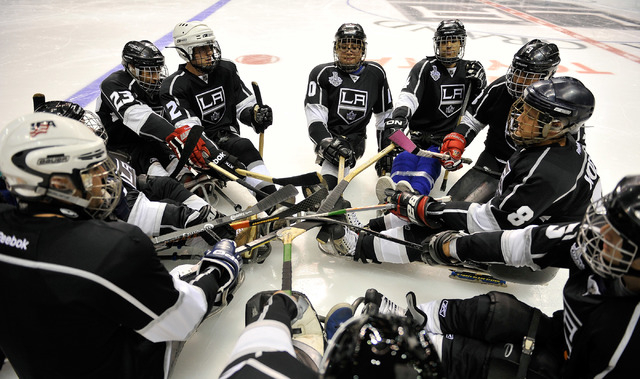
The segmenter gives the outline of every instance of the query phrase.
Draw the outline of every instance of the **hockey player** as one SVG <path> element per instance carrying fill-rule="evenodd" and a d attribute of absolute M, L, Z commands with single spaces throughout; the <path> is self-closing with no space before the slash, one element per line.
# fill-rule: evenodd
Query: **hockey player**
<path fill-rule="evenodd" d="M 437 378 L 440 371 L 440 364 L 433 347 L 412 319 L 395 315 L 379 314 L 376 308 L 344 323 L 330 341 L 321 361 L 319 370 L 312 364 L 301 362 L 298 346 L 292 342 L 292 327 L 310 305 L 302 303 L 301 299 L 279 291 L 272 295 L 254 322 L 249 324 L 237 341 L 227 365 L 220 377 L 221 379 L 262 378 L 284 377 L 291 378 L 409 378 L 413 377 L 428 378 Z"/>
<path fill-rule="evenodd" d="M 397 206 L 394 213 L 410 221 L 411 225 L 384 230 L 385 234 L 419 243 L 440 228 L 474 232 L 516 229 L 530 225 L 576 221 L 580 220 L 589 204 L 601 196 L 601 185 L 595 166 L 581 144 L 573 139 L 571 133 L 582 126 L 592 115 L 595 103 L 593 95 L 579 80 L 568 77 L 559 77 L 537 82 L 528 87 L 523 95 L 512 107 L 509 132 L 520 147 L 519 151 L 511 157 L 502 175 L 499 188 L 494 197 L 488 203 L 454 202 L 442 203 L 434 201 L 427 196 L 417 195 L 397 191 L 389 200 Z M 370 260 L 379 262 L 404 263 L 421 259 L 420 250 L 409 248 L 369 235 L 358 236 L 347 228 L 343 228 L 345 238 L 335 241 L 336 249 L 343 254 L 357 256 L 364 261 Z M 385 229 L 371 223 L 372 229 Z"/>
<path fill-rule="evenodd" d="M 340 26 L 335 35 L 333 47 L 334 61 L 315 66 L 309 76 L 305 101 L 305 110 L 309 135 L 314 144 L 315 150 L 318 157 L 317 161 L 321 166 L 321 173 L 331 191 L 337 184 L 339 163 L 341 157 L 345 159 L 345 176 L 355 165 L 356 161 L 364 154 L 367 135 L 367 126 L 373 114 L 375 117 L 376 136 L 379 146 L 385 118 L 390 116 L 393 103 L 385 71 L 378 63 L 365 60 L 367 47 L 366 35 L 361 25 L 353 23 L 345 23 Z"/>
<path fill-rule="evenodd" d="M 138 226 L 146 234 L 150 236 L 156 236 L 209 221 L 224 216 L 203 199 L 186 189 L 182 183 L 169 176 L 160 176 L 138 175 L 131 166 L 119 158 L 118 154 L 108 153 L 116 165 L 118 175 L 123 183 L 123 196 L 121 204 L 114 210 L 113 214 L 120 219 Z M 81 122 L 91 129 L 108 144 L 108 136 L 103 125 L 98 117 L 92 112 L 84 109 L 77 104 L 65 101 L 48 101 L 39 106 L 35 111 L 51 113 L 77 120 Z M 206 240 L 208 244 L 203 244 L 201 240 L 199 244 L 205 250 L 221 239 L 235 239 L 235 234 L 232 228 L 225 226 L 213 229 L 211 234 L 205 231 L 201 234 Z M 198 240 L 190 240 L 189 244 L 195 244 Z"/>
<path fill-rule="evenodd" d="M 443 20 L 437 27 L 433 40 L 435 55 L 424 58 L 413 66 L 397 101 L 391 119 L 386 120 L 382 138 L 383 147 L 389 144 L 388 137 L 398 130 L 404 130 L 408 127 L 412 141 L 421 149 L 439 152 L 444 136 L 454 130 L 461 115 L 464 98 L 474 98 L 486 85 L 486 75 L 482 64 L 478 61 L 463 60 L 467 36 L 463 23 L 458 20 Z M 440 161 L 435 158 L 418 157 L 408 152 L 402 152 L 394 159 L 392 154 L 382 158 L 377 166 L 380 178 L 376 186 L 376 192 L 380 200 L 384 199 L 384 188 L 396 188 L 395 183 L 401 183 L 400 189 L 418 194 L 428 195 L 441 170 Z"/>
<path fill-rule="evenodd" d="M 108 147 L 111 152 L 118 154 L 139 173 L 157 176 L 166 176 L 173 173 L 178 164 L 178 159 L 182 153 L 180 147 L 186 138 L 184 133 L 176 132 L 172 124 L 162 118 L 163 110 L 159 95 L 160 85 L 167 75 L 164 56 L 150 41 L 130 41 L 125 44 L 122 54 L 122 64 L 124 69 L 111 74 L 100 84 L 101 94 L 97 101 L 97 112 L 109 136 Z M 196 167 L 207 168 L 201 154 L 209 155 L 213 154 L 200 138 L 191 156 L 190 164 Z"/>
<path fill-rule="evenodd" d="M 4 309 L 0 314 L 0 345 L 20 378 L 166 378 L 176 343 L 189 337 L 207 314 L 216 307 L 237 284 L 242 265 L 232 241 L 223 241 L 191 270 L 199 275 L 189 283 L 167 272 L 157 257 L 150 240 L 138 227 L 122 222 L 104 222 L 119 201 L 122 184 L 107 153 L 104 142 L 82 123 L 65 117 L 39 112 L 21 117 L 0 128 L 0 170 L 11 192 L 18 200 L 19 207 L 0 205 L 0 299 Z"/>
<path fill-rule="evenodd" d="M 176 130 L 186 136 L 194 125 L 203 125 L 204 135 L 221 150 L 209 154 L 210 161 L 237 176 L 236 168 L 246 168 L 251 171 L 269 176 L 268 170 L 264 163 L 260 153 L 249 139 L 240 137 L 240 129 L 238 121 L 253 128 L 256 133 L 263 133 L 272 123 L 272 109 L 267 105 L 257 104 L 255 97 L 244 84 L 239 75 L 235 64 L 229 60 L 222 59 L 220 46 L 211 29 L 205 24 L 199 21 L 177 23 L 173 32 L 173 41 L 178 53 L 187 63 L 182 65 L 163 82 L 160 91 L 166 118 L 175 126 Z M 275 192 L 276 186 L 247 176 L 246 182 L 263 192 L 270 193 Z"/>
<path fill-rule="evenodd" d="M 563 289 L 564 307 L 549 317 L 537 309 L 520 302 L 512 295 L 494 292 L 468 299 L 442 299 L 415 306 L 415 295 L 408 295 L 409 314 L 423 325 L 443 362 L 448 378 L 490 377 L 507 378 L 627 378 L 637 367 L 637 354 L 640 350 L 640 256 L 637 251 L 640 244 L 640 176 L 629 176 L 622 179 L 612 192 L 589 206 L 581 223 L 569 223 L 539 226 L 533 225 L 523 229 L 462 235 L 449 230 L 431 240 L 430 249 L 432 257 L 455 264 L 458 260 L 497 261 L 538 268 L 549 266 L 569 268 L 569 277 Z"/>
<path fill-rule="evenodd" d="M 466 147 L 484 127 L 489 126 L 485 143 L 485 148 L 476 161 L 475 165 L 454 184 L 448 193 L 454 201 L 487 202 L 495 193 L 499 179 L 507 161 L 518 148 L 509 137 L 507 129 L 510 109 L 515 100 L 523 94 L 524 88 L 537 81 L 547 79 L 554 75 L 560 62 L 559 50 L 555 44 L 535 39 L 523 45 L 515 54 L 506 75 L 497 79 L 487 86 L 481 94 L 473 100 L 471 106 L 453 132 L 445 136 L 440 152 L 448 154 L 452 159 L 442 163 L 446 170 L 456 170 L 462 167 L 460 159 Z M 581 137 L 576 134 L 574 138 L 583 144 Z"/>

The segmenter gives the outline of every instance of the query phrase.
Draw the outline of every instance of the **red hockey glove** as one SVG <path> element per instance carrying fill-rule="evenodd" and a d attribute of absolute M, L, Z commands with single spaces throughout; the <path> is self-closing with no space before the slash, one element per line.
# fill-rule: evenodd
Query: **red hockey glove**
<path fill-rule="evenodd" d="M 451 171 L 454 171 L 462 167 L 461 158 L 466 146 L 466 142 L 465 138 L 460 133 L 452 132 L 445 136 L 443 142 L 441 146 L 440 153 L 449 155 L 450 159 L 445 159 L 441 160 L 441 163 L 444 168 Z"/>
<path fill-rule="evenodd" d="M 176 129 L 164 139 L 168 145 L 179 158 L 184 154 L 184 145 L 192 126 L 188 125 L 184 125 Z M 190 155 L 189 159 L 189 163 L 193 166 L 204 168 L 208 168 L 208 166 L 205 159 L 210 156 L 210 153 L 206 146 L 205 142 L 200 138 Z"/>
<path fill-rule="evenodd" d="M 425 209 L 427 204 L 430 200 L 429 196 L 419 195 L 415 195 L 408 192 L 396 191 L 393 195 L 389 197 L 389 202 L 395 205 L 395 208 L 390 212 L 405 220 L 424 226 L 429 226 L 425 218 Z"/>

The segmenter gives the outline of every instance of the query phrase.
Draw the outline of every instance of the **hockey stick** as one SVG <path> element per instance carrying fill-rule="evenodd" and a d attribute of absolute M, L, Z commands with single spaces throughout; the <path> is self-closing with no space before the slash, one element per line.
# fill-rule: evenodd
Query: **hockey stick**
<path fill-rule="evenodd" d="M 170 175 L 170 177 L 175 179 L 178 174 L 182 169 L 187 162 L 203 132 L 204 128 L 202 125 L 194 125 L 189 132 L 187 138 L 184 143 L 182 153 L 174 170 Z"/>
<path fill-rule="evenodd" d="M 406 151 L 418 156 L 430 158 L 444 159 L 448 159 L 450 158 L 448 154 L 437 153 L 426 150 L 421 149 L 417 147 L 415 143 L 408 138 L 402 131 L 395 131 L 389 138 L 392 142 Z M 470 158 L 461 158 L 462 162 L 468 164 L 473 162 Z"/>
<path fill-rule="evenodd" d="M 231 180 L 236 182 L 249 190 L 254 192 L 255 194 L 267 198 L 268 194 L 261 190 L 251 185 L 242 179 L 212 162 L 209 161 L 208 164 L 210 167 L 222 174 Z M 281 203 L 288 207 L 292 206 L 293 204 L 286 202 Z"/>
<path fill-rule="evenodd" d="M 258 219 L 252 219 L 233 222 L 229 225 L 236 230 L 275 221 L 282 220 L 301 212 L 306 211 L 318 204 L 327 196 L 328 192 L 325 188 L 322 188 L 300 202 L 291 207 L 269 217 Z"/>
<path fill-rule="evenodd" d="M 460 123 L 466 111 L 466 109 L 470 96 L 473 84 L 474 83 L 470 83 L 466 94 L 460 111 L 460 115 L 456 124 L 457 127 Z M 445 174 L 444 174 L 440 189 L 440 191 L 444 192 L 446 190 L 449 173 L 449 170 L 445 170 Z"/>
<path fill-rule="evenodd" d="M 392 151 L 397 146 L 393 143 L 392 143 L 384 149 L 379 152 L 364 163 L 354 169 L 341 181 L 337 185 L 329 194 L 325 201 L 321 205 L 317 212 L 321 213 L 328 212 L 332 210 L 335 205 L 346 189 L 350 181 L 357 175 L 376 162 L 384 156 Z"/>
<path fill-rule="evenodd" d="M 263 103 L 261 94 L 259 86 L 258 86 L 257 82 L 253 81 L 252 80 L 252 85 L 257 104 L 261 107 L 263 106 Z M 264 142 L 264 132 L 263 132 L 259 134 L 259 153 L 261 157 L 263 156 Z"/>
<path fill-rule="evenodd" d="M 47 101 L 44 94 L 40 93 L 35 93 L 32 98 L 33 100 L 33 107 L 34 111 Z"/>
<path fill-rule="evenodd" d="M 244 176 L 251 177 L 262 180 L 263 181 L 280 185 L 284 185 L 291 184 L 297 186 L 309 186 L 322 183 L 323 179 L 321 175 L 317 172 L 312 172 L 300 175 L 282 178 L 275 178 L 265 175 L 237 168 L 239 169 L 234 170 L 239 174 Z"/>
<path fill-rule="evenodd" d="M 344 179 L 345 163 L 345 157 L 341 156 L 339 157 L 339 161 L 338 172 L 337 181 L 340 182 Z"/>
<path fill-rule="evenodd" d="M 273 194 L 269 195 L 252 206 L 243 211 L 216 219 L 209 222 L 197 225 L 174 232 L 169 233 L 164 235 L 151 238 L 154 245 L 157 246 L 173 240 L 188 238 L 203 232 L 232 222 L 241 219 L 260 213 L 269 209 L 298 194 L 297 189 L 293 186 L 289 185 L 281 188 Z"/>

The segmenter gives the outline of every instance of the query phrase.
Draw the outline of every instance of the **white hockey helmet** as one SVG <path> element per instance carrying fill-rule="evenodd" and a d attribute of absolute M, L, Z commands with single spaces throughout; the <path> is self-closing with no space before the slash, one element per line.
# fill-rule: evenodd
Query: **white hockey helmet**
<path fill-rule="evenodd" d="M 179 23 L 175 27 L 173 33 L 174 46 L 173 47 L 177 49 L 179 54 L 185 61 L 189 62 L 197 68 L 205 72 L 210 72 L 217 64 L 221 58 L 221 50 L 213 32 L 211 28 L 201 21 L 191 21 Z M 210 46 L 213 52 L 211 62 L 195 62 L 194 48 L 201 46 Z"/>
<path fill-rule="evenodd" d="M 121 179 L 115 174 L 115 165 L 108 156 L 104 141 L 79 121 L 49 113 L 36 112 L 21 117 L 0 128 L 0 169 L 10 192 L 17 197 L 19 202 L 53 202 L 70 212 L 61 212 L 68 217 L 78 217 L 81 211 L 85 216 L 101 219 L 110 214 L 118 203 L 122 188 Z"/>

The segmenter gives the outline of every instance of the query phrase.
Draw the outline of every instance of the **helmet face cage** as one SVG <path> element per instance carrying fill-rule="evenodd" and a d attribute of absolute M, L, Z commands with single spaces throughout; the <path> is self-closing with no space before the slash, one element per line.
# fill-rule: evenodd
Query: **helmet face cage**
<path fill-rule="evenodd" d="M 422 373 L 424 375 L 438 371 L 440 367 L 436 352 L 432 348 L 424 331 L 411 324 L 402 317 L 378 314 L 376 315 L 364 315 L 353 317 L 342 324 L 330 342 L 324 355 L 321 366 L 321 370 L 325 377 L 341 377 L 348 375 L 363 377 L 395 377 L 397 373 L 412 374 Z"/>
<path fill-rule="evenodd" d="M 154 95 L 158 93 L 163 80 L 168 76 L 168 70 L 166 66 L 164 57 L 157 47 L 147 40 L 141 41 L 131 41 L 126 44 L 123 50 L 122 64 L 127 72 L 133 77 L 143 90 L 152 95 Z"/>
<path fill-rule="evenodd" d="M 611 224 L 606 206 L 611 200 L 612 193 L 589 206 L 580 229 L 577 240 L 578 247 L 582 251 L 584 259 L 595 273 L 606 278 L 620 277 L 628 273 L 633 262 L 636 258 L 638 250 L 638 245 L 624 236 L 618 229 Z"/>
<path fill-rule="evenodd" d="M 206 44 L 190 47 L 190 63 L 199 70 L 206 73 L 211 73 L 221 60 L 221 50 L 217 41 L 213 41 Z"/>
<path fill-rule="evenodd" d="M 536 145 L 546 141 L 553 140 L 563 136 L 568 130 L 564 128 L 564 122 L 526 103 L 524 99 L 520 96 L 512 105 L 510 111 L 510 117 L 508 123 L 508 127 L 509 135 L 516 144 L 526 146 Z"/>
<path fill-rule="evenodd" d="M 69 201 L 81 205 L 86 204 L 84 207 L 87 214 L 91 217 L 97 219 L 103 219 L 109 215 L 115 208 L 119 202 L 122 189 L 122 182 L 117 175 L 117 169 L 115 163 L 109 158 L 101 162 L 97 163 L 85 169 L 78 170 L 77 175 L 82 186 L 79 188 L 82 193 L 82 198 L 87 202 L 79 201 Z M 79 181 L 75 180 L 76 184 Z"/>
<path fill-rule="evenodd" d="M 366 58 L 366 46 L 367 48 L 366 35 L 363 29 L 359 24 L 348 23 L 340 26 L 340 27 L 335 35 L 333 49 L 335 66 L 348 73 L 355 72 L 361 68 Z"/>
<path fill-rule="evenodd" d="M 556 71 L 543 73 L 528 71 L 524 69 L 516 68 L 512 65 L 511 65 L 508 70 L 506 75 L 507 89 L 510 94 L 515 97 L 520 97 L 523 93 L 526 87 L 538 81 L 550 78 Z"/>
<path fill-rule="evenodd" d="M 108 136 L 106 131 L 98 115 L 93 112 L 89 110 L 84 110 L 84 115 L 78 120 L 88 127 L 98 136 L 104 140 L 105 144 L 108 142 Z"/>
<path fill-rule="evenodd" d="M 457 20 L 445 20 L 440 22 L 434 35 L 433 41 L 433 45 L 436 58 L 445 65 L 453 64 L 460 60 L 464 55 L 466 43 L 466 31 L 461 21 Z"/>

